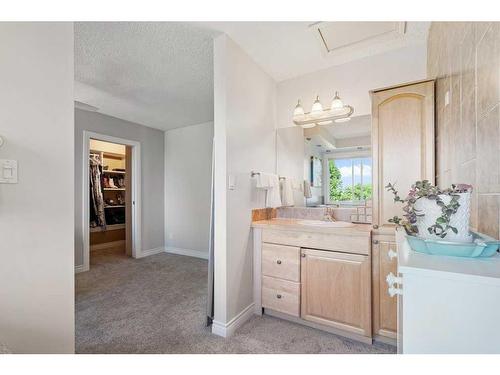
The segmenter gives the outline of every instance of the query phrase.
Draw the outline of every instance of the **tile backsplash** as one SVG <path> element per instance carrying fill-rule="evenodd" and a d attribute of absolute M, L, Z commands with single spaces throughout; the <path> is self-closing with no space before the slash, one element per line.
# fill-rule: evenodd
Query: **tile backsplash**
<path fill-rule="evenodd" d="M 442 187 L 455 183 L 468 183 L 474 185 L 474 190 L 471 205 L 471 225 L 479 231 L 496 238 L 500 238 L 500 71 L 500 22 L 433 22 L 430 28 L 428 40 L 427 73 L 430 78 L 436 78 L 436 137 L 437 184 Z"/>

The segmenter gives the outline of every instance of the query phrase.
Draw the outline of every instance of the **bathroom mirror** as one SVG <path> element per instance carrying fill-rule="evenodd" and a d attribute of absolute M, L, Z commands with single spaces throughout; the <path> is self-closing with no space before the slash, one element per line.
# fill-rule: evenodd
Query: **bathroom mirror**
<path fill-rule="evenodd" d="M 371 127 L 371 115 L 351 117 L 350 121 L 304 129 L 297 126 L 278 129 L 277 134 L 277 170 L 279 175 L 288 178 L 305 181 L 310 187 L 310 195 L 306 198 L 302 191 L 294 191 L 295 206 L 320 206 L 325 205 L 355 207 L 370 206 L 372 192 Z"/>

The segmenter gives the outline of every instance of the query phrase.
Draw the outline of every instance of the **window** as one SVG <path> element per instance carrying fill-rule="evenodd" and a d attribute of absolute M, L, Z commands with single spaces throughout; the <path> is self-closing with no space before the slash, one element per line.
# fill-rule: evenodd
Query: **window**
<path fill-rule="evenodd" d="M 329 185 L 329 202 L 343 202 L 364 201 L 372 198 L 372 185 L 371 158 L 367 157 L 365 158 L 354 158 L 332 159 L 328 159 Z"/>

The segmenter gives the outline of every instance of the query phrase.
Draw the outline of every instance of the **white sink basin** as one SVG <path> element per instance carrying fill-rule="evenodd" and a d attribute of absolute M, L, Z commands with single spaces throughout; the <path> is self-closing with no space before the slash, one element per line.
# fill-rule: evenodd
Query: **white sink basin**
<path fill-rule="evenodd" d="M 311 220 L 298 220 L 297 223 L 301 225 L 317 226 L 324 227 L 332 227 L 336 228 L 349 227 L 353 227 L 354 225 L 353 223 L 340 221 L 336 221 L 332 222 L 331 221 Z"/>

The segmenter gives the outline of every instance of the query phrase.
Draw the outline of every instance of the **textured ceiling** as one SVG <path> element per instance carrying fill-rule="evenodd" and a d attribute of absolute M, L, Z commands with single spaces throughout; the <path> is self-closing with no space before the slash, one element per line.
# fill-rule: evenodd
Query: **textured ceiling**
<path fill-rule="evenodd" d="M 213 121 L 213 37 L 219 33 L 212 29 L 202 29 L 192 24 L 167 22 L 80 22 L 75 24 L 75 100 L 97 107 L 99 112 L 164 130 L 205 122 Z"/>
<path fill-rule="evenodd" d="M 165 22 L 77 22 L 75 26 L 75 100 L 98 108 L 99 112 L 148 126 L 165 130 L 204 122 L 213 121 L 213 37 L 225 32 L 248 53 L 254 60 L 278 82 L 319 70 L 418 43 L 425 43 L 429 22 L 407 22 L 406 33 L 402 38 L 355 45 L 334 54 L 326 54 L 312 27 L 313 22 L 193 22 L 187 23 Z M 357 28 L 360 23 L 342 26 L 347 34 L 350 27 Z M 332 23 L 322 23 L 326 28 Z"/>

